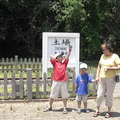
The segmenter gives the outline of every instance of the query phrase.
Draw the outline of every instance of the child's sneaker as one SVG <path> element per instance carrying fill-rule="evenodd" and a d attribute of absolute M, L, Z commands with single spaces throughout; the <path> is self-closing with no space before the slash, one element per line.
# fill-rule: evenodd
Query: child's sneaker
<path fill-rule="evenodd" d="M 67 114 L 67 110 L 65 108 L 63 111 L 63 114 Z"/>
<path fill-rule="evenodd" d="M 77 113 L 80 114 L 81 113 L 81 109 L 77 109 Z"/>
<path fill-rule="evenodd" d="M 88 109 L 84 109 L 84 112 L 89 113 L 90 111 Z"/>
<path fill-rule="evenodd" d="M 52 109 L 52 107 L 47 107 L 49 108 L 46 108 L 42 111 L 45 112 L 53 110 Z"/>

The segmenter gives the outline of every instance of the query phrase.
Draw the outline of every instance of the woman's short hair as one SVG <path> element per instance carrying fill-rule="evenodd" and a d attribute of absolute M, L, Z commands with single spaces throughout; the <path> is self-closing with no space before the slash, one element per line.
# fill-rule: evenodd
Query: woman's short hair
<path fill-rule="evenodd" d="M 102 45 L 105 45 L 105 48 L 109 50 L 111 52 L 113 52 L 113 49 L 110 43 L 105 42 L 105 44 L 104 42 L 101 46 L 102 49 Z"/>

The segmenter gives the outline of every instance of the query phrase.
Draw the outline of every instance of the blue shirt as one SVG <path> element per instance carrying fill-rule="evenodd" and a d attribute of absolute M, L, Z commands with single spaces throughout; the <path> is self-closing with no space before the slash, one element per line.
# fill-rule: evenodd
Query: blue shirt
<path fill-rule="evenodd" d="M 87 74 L 81 75 L 79 74 L 75 80 L 74 83 L 77 84 L 77 88 L 76 93 L 78 95 L 87 95 L 88 93 L 88 82 L 92 82 L 93 79 L 90 75 L 86 73 Z"/>

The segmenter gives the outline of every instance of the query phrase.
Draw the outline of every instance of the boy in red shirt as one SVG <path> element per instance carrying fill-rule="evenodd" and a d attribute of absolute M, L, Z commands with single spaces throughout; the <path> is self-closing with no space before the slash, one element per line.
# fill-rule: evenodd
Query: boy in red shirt
<path fill-rule="evenodd" d="M 68 47 L 67 54 L 64 60 L 63 58 L 63 54 L 59 53 L 56 53 L 55 56 L 50 56 L 50 61 L 53 66 L 54 70 L 53 69 L 53 74 L 52 78 L 53 82 L 52 84 L 50 98 L 49 103 L 49 107 L 44 110 L 44 112 L 51 110 L 52 110 L 52 105 L 55 97 L 56 98 L 57 98 L 59 94 L 60 91 L 63 100 L 63 104 L 64 106 L 63 110 L 63 114 L 66 114 L 67 112 L 66 108 L 67 104 L 67 100 L 69 96 L 68 90 L 67 87 L 67 83 L 66 68 L 68 63 L 71 50 L 72 46 L 70 44 Z"/>

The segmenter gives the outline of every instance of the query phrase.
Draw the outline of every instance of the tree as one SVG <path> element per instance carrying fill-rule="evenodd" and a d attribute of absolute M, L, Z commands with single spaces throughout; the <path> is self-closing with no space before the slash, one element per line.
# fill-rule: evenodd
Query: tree
<path fill-rule="evenodd" d="M 119 54 L 120 56 L 120 36 L 119 38 L 120 30 L 119 24 L 120 20 L 120 1 L 118 0 L 111 0 L 113 1 L 107 0 L 103 0 L 105 1 L 99 1 L 99 10 L 102 21 L 102 28 L 100 30 L 100 36 L 102 41 L 109 41 L 113 46 L 115 50 L 115 52 Z"/>
<path fill-rule="evenodd" d="M 80 57 L 81 61 L 84 60 L 98 60 L 101 54 L 100 45 L 102 42 L 107 41 L 111 42 L 116 51 L 120 56 L 120 36 L 119 38 L 120 30 L 119 24 L 120 20 L 120 0 L 103 0 L 105 1 L 99 0 L 43 0 L 0 0 L 0 52 L 1 56 L 8 57 L 12 57 L 16 54 L 22 57 L 41 57 L 42 45 L 42 32 L 76 32 L 80 33 Z M 23 53 L 24 50 L 24 55 Z"/>
<path fill-rule="evenodd" d="M 17 54 L 21 57 L 41 57 L 42 41 L 42 34 L 43 30 L 45 32 L 52 31 L 52 27 L 55 22 L 54 17 L 57 14 L 51 10 L 55 3 L 54 1 L 46 0 L 22 0 L 17 1 L 15 0 L 2 0 L 0 1 L 1 5 L 0 14 L 1 12 L 0 19 L 1 17 L 0 23 L 1 35 L 0 33 L 1 42 L 2 40 L 5 44 L 3 45 L 6 46 L 6 54 L 5 52 L 3 53 L 8 55 L 5 57 L 11 57 Z M 24 50 L 24 55 L 23 53 Z"/>
<path fill-rule="evenodd" d="M 100 44 L 99 33 L 100 26 L 101 22 L 100 21 L 100 17 L 98 11 L 98 7 L 97 0 L 93 1 L 91 0 L 87 1 L 77 0 L 61 0 L 61 4 L 62 8 L 59 14 L 58 13 L 57 22 L 58 20 L 60 25 L 63 22 L 65 25 L 65 31 L 68 32 L 80 32 L 81 36 L 81 47 L 80 45 L 81 50 L 80 52 L 81 60 L 88 60 L 93 59 L 93 56 L 96 56 L 96 58 L 94 57 L 96 60 L 99 54 L 98 53 L 98 48 Z"/>

